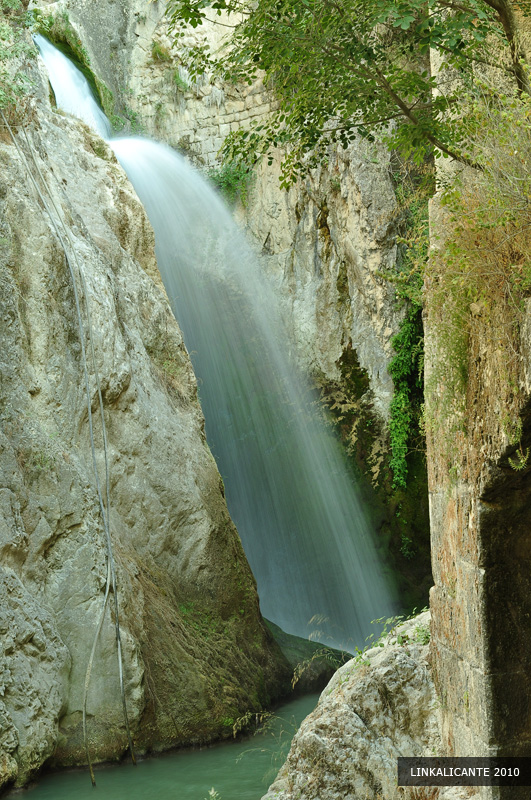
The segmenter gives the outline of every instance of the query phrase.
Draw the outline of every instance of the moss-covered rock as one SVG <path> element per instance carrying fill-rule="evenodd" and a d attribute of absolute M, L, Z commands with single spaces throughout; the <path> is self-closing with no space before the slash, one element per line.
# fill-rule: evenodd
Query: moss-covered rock
<path fill-rule="evenodd" d="M 360 366 L 355 350 L 349 345 L 337 363 L 340 369 L 341 379 L 337 381 L 320 380 L 321 401 L 328 410 L 346 450 L 353 473 L 381 545 L 382 554 L 395 581 L 405 610 L 424 607 L 427 603 L 429 589 L 432 584 L 430 560 L 429 518 L 426 463 L 422 440 L 418 441 L 418 450 L 412 450 L 408 455 L 408 478 L 406 487 L 393 487 L 393 476 L 390 466 L 389 436 L 381 418 L 375 413 L 368 374 Z"/>
<path fill-rule="evenodd" d="M 115 113 L 115 101 L 113 92 L 93 71 L 89 54 L 76 30 L 72 24 L 66 10 L 62 10 L 56 13 L 45 14 L 42 9 L 34 9 L 34 27 L 36 32 L 42 34 L 58 49 L 66 55 L 84 75 L 92 89 L 95 97 L 108 117 L 111 118 Z"/>
<path fill-rule="evenodd" d="M 337 669 L 350 658 L 350 654 L 285 632 L 276 624 L 268 620 L 264 620 L 293 671 L 292 684 L 294 691 L 301 694 L 309 693 L 322 690 Z"/>

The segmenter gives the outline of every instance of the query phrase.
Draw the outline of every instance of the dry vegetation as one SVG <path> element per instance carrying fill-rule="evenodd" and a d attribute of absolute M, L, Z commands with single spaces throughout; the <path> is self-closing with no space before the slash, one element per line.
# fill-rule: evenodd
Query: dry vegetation
<path fill-rule="evenodd" d="M 519 443 L 518 392 L 521 380 L 520 340 L 525 317 L 526 300 L 531 294 L 531 130 L 529 126 L 531 99 L 527 96 L 497 96 L 483 84 L 469 106 L 468 151 L 481 168 L 473 174 L 467 168 L 443 190 L 442 202 L 447 218 L 445 226 L 449 233 L 439 251 L 432 256 L 426 279 L 429 311 L 436 334 L 435 352 L 432 356 L 433 369 L 426 386 L 428 425 L 447 425 L 448 461 L 455 464 L 455 450 L 478 416 L 490 413 L 478 406 L 489 382 L 489 395 L 496 398 L 496 407 L 505 409 L 504 416 L 493 429 L 501 427 L 510 443 Z M 526 460 L 526 454 L 520 447 L 513 463 L 515 470 Z"/>

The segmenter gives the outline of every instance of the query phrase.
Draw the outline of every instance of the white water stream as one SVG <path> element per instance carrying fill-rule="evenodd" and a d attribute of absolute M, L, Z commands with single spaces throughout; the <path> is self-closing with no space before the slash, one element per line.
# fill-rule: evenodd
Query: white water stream
<path fill-rule="evenodd" d="M 139 137 L 112 139 L 110 143 L 145 207 L 155 232 L 157 257 L 161 274 L 194 364 L 206 423 L 207 437 L 225 484 L 227 502 L 258 584 L 262 613 L 286 631 L 349 649 L 361 644 L 371 629 L 370 620 L 391 614 L 395 607 L 376 547 L 339 445 L 316 411 L 313 395 L 287 356 L 289 346 L 273 294 L 262 276 L 256 259 L 221 199 L 210 186 L 178 153 L 163 145 Z M 48 69 L 58 105 L 109 138 L 108 123 L 81 74 L 68 59 L 40 36 L 35 39 Z"/>

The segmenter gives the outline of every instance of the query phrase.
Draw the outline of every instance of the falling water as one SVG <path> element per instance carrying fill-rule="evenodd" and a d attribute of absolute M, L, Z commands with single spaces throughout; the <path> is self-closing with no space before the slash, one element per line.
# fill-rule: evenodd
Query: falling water
<path fill-rule="evenodd" d="M 287 356 L 289 345 L 273 294 L 262 276 L 256 259 L 223 202 L 207 182 L 170 148 L 142 138 L 120 138 L 110 143 L 145 207 L 155 232 L 157 257 L 161 274 L 194 364 L 209 442 L 224 481 L 227 501 L 258 584 L 262 613 L 289 632 L 349 648 L 364 641 L 371 620 L 391 613 L 393 604 L 388 582 L 382 573 L 378 552 L 339 445 L 322 420 L 313 395 Z M 83 91 L 83 102 L 70 73 L 75 67 L 40 36 L 37 42 L 47 65 L 58 104 L 95 126 L 94 98 Z"/>
<path fill-rule="evenodd" d="M 35 34 L 33 38 L 47 67 L 58 107 L 83 120 L 101 136 L 107 140 L 111 135 L 111 126 L 106 116 L 99 106 L 85 77 L 74 65 L 71 61 L 52 45 L 49 41 L 39 34 Z"/>

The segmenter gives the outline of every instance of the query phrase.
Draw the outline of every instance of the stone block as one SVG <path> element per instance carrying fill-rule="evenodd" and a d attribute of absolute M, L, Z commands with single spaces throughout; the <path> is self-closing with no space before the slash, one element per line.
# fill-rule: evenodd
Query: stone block
<path fill-rule="evenodd" d="M 227 100 L 225 104 L 226 111 L 229 113 L 239 113 L 243 111 L 246 106 L 244 101 L 236 100 Z"/>

